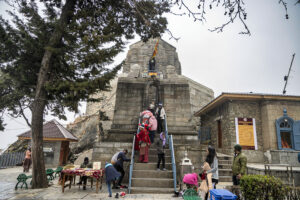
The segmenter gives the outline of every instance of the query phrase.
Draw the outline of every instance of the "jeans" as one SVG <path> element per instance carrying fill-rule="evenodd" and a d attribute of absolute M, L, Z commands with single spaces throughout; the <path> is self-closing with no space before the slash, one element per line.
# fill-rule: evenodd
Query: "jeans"
<path fill-rule="evenodd" d="M 158 160 L 157 167 L 159 170 L 160 166 L 160 162 L 162 161 L 162 167 L 165 168 L 165 154 L 158 154 Z"/>
<path fill-rule="evenodd" d="M 149 131 L 149 135 L 151 143 L 153 144 L 154 143 L 155 133 L 157 131 Z"/>
<path fill-rule="evenodd" d="M 124 167 L 122 167 L 118 165 L 114 165 L 115 169 L 119 172 L 121 173 L 121 177 L 120 175 L 118 182 L 118 185 L 121 186 L 122 181 L 125 174 L 125 172 L 123 168 Z"/>
<path fill-rule="evenodd" d="M 158 122 L 158 126 L 157 131 L 159 134 L 164 131 L 164 119 L 160 119 L 160 117 L 157 122 Z"/>
<path fill-rule="evenodd" d="M 110 181 L 106 181 L 106 182 L 108 188 L 108 192 L 110 196 L 112 195 L 111 184 L 111 182 Z"/>

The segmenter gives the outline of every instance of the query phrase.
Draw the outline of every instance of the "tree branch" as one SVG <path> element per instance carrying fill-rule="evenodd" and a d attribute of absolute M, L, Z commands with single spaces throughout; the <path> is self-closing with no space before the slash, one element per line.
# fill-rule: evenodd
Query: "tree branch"
<path fill-rule="evenodd" d="M 24 111 L 20 102 L 18 100 L 18 104 L 20 108 L 20 112 L 26 122 L 29 127 L 31 127 L 31 124 L 30 124 L 28 119 L 24 113 Z"/>

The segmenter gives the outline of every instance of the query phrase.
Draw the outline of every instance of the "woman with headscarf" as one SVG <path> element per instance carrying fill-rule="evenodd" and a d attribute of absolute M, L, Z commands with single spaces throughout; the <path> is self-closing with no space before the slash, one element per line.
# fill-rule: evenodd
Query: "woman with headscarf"
<path fill-rule="evenodd" d="M 148 155 L 149 147 L 151 143 L 149 136 L 149 131 L 148 133 L 147 126 L 143 124 L 140 127 L 140 131 L 137 137 L 139 142 L 140 154 L 139 158 L 140 162 L 147 163 L 148 161 Z"/>

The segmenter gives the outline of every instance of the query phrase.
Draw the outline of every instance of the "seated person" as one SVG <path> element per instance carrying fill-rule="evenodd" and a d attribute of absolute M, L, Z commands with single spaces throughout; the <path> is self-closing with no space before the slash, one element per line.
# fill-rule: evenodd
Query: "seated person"
<path fill-rule="evenodd" d="M 85 156 L 84 161 L 80 166 L 80 168 L 92 168 L 92 163 L 89 163 L 89 159 L 90 158 L 86 157 Z M 87 176 L 81 176 L 80 178 L 80 182 L 77 184 L 80 185 L 82 184 L 83 181 L 83 190 L 86 190 L 87 178 Z"/>

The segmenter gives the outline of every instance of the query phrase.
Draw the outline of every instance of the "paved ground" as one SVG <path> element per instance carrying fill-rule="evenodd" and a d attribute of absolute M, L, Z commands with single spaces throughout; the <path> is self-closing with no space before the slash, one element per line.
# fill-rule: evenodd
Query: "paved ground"
<path fill-rule="evenodd" d="M 0 199 L 10 199 L 8 200 L 16 199 L 20 199 L 24 200 L 29 199 L 49 199 L 53 200 L 58 199 L 92 199 L 111 200 L 116 198 L 109 198 L 106 185 L 104 184 L 102 189 L 97 195 L 95 191 L 95 186 L 93 189 L 89 188 L 85 191 L 77 187 L 79 186 L 74 186 L 70 189 L 66 188 L 63 194 L 61 190 L 61 186 L 57 182 L 58 178 L 52 182 L 50 187 L 46 189 L 22 189 L 14 190 L 15 185 L 17 176 L 22 172 L 22 167 L 15 167 L 17 168 L 0 169 Z M 126 195 L 125 199 L 132 200 L 130 199 L 149 200 L 155 199 L 168 200 L 178 200 L 183 198 L 172 198 L 172 194 L 150 194 L 152 195 L 146 194 L 133 194 L 131 195 Z M 113 196 L 116 192 L 120 192 L 120 190 L 113 190 Z"/>

